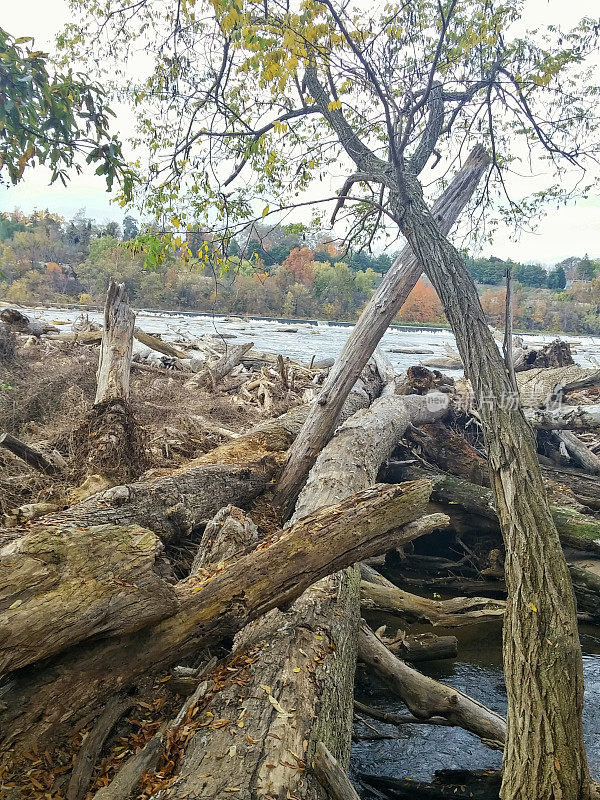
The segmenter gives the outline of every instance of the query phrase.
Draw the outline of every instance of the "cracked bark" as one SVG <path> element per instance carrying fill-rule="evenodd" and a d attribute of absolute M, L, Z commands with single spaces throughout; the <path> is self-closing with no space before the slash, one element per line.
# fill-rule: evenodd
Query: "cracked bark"
<path fill-rule="evenodd" d="M 508 595 L 504 626 L 504 669 L 508 698 L 508 718 L 501 797 L 505 800 L 584 800 L 590 796 L 591 788 L 582 729 L 583 673 L 572 584 L 548 503 L 537 457 L 534 435 L 521 410 L 501 401 L 513 393 L 510 381 L 487 323 L 474 285 L 458 252 L 445 238 L 422 198 L 417 181 L 411 183 L 411 202 L 402 221 L 403 231 L 439 295 L 456 338 L 458 348 L 473 388 L 483 426 L 495 504 L 507 552 L 505 565 Z"/>

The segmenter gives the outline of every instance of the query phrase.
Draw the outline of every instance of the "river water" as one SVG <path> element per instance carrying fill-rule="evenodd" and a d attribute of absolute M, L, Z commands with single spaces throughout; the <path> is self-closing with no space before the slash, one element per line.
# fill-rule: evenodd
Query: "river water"
<path fill-rule="evenodd" d="M 161 334 L 166 341 L 176 341 L 181 337 L 194 339 L 204 334 L 223 334 L 231 344 L 253 341 L 257 349 L 278 353 L 303 362 L 337 356 L 350 331 L 348 326 L 323 323 L 313 324 L 255 319 L 226 319 L 204 315 L 138 312 L 137 325 L 147 332 Z M 479 769 L 501 766 L 501 754 L 484 746 L 478 738 L 460 729 L 419 725 L 402 727 L 400 739 L 358 742 L 354 744 L 351 767 L 354 776 L 361 772 L 418 780 L 431 780 L 436 769 L 451 768 Z M 498 624 L 448 632 L 459 636 L 459 658 L 420 665 L 424 672 L 467 693 L 500 713 L 506 713 L 506 698 L 501 663 L 501 634 Z M 590 767 L 594 777 L 600 780 L 600 629 L 590 628 L 582 631 L 586 690 L 584 724 Z M 389 329 L 380 345 L 399 373 L 422 359 L 443 355 L 446 344 L 455 347 L 454 336 L 448 331 Z M 358 682 L 358 699 L 391 712 L 405 713 L 405 707 L 370 675 L 362 680 L 359 667 Z M 573 344 L 574 359 L 582 366 L 597 366 L 600 361 L 600 337 L 560 336 Z M 71 323 L 80 313 L 74 309 L 29 309 L 24 312 L 45 322 Z M 430 348 L 433 353 L 420 355 L 393 353 L 397 347 Z M 532 347 L 552 340 L 552 335 L 525 335 L 525 342 Z M 394 727 L 377 722 L 374 727 L 384 733 L 398 733 Z M 90 319 L 100 322 L 103 316 L 98 312 L 89 312 Z M 359 724 L 357 731 L 363 734 L 369 731 Z"/>
<path fill-rule="evenodd" d="M 160 333 L 166 341 L 175 341 L 181 336 L 195 338 L 205 334 L 225 334 L 228 342 L 235 344 L 252 341 L 257 349 L 278 353 L 308 363 L 313 357 L 318 360 L 337 356 L 350 332 L 350 327 L 321 322 L 317 324 L 301 323 L 285 323 L 271 320 L 211 317 L 207 315 L 180 314 L 169 312 L 141 312 L 137 313 L 137 325 L 148 333 Z M 445 345 L 456 346 L 451 331 L 414 328 L 409 330 L 389 329 L 382 339 L 381 347 L 399 373 L 423 359 L 443 356 Z M 575 361 L 582 366 L 595 366 L 600 360 L 600 337 L 582 337 L 561 334 L 561 338 L 573 344 Z M 28 315 L 45 322 L 71 322 L 81 313 L 76 309 L 23 309 Z M 554 336 L 549 334 L 524 335 L 525 341 L 530 347 L 551 341 Z M 393 353 L 394 348 L 429 348 L 433 353 L 418 355 Z M 100 322 L 102 318 L 101 312 L 89 312 L 90 319 Z M 457 375 L 458 371 L 442 370 Z"/>
<path fill-rule="evenodd" d="M 501 752 L 489 749 L 475 736 L 461 729 L 422 725 L 404 725 L 399 731 L 393 726 L 369 720 L 381 733 L 399 734 L 404 738 L 354 742 L 351 767 L 355 781 L 360 772 L 414 780 L 430 781 L 435 771 L 442 769 L 474 769 L 497 768 L 501 766 Z M 419 664 L 419 669 L 434 678 L 465 692 L 499 713 L 506 714 L 507 701 L 502 670 L 500 624 L 489 624 L 445 631 L 436 629 L 436 633 L 457 635 L 459 639 L 458 659 Z M 599 628 L 583 626 L 580 631 L 584 658 L 585 692 L 584 729 L 590 769 L 595 780 L 600 778 L 600 632 Z M 406 707 L 379 682 L 359 668 L 356 699 L 391 713 L 408 713 Z M 355 730 L 362 735 L 370 732 L 359 722 Z"/>

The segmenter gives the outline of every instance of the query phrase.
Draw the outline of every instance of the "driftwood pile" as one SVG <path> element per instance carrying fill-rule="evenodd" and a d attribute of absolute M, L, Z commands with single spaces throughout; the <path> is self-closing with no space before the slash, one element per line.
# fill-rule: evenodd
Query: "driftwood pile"
<path fill-rule="evenodd" d="M 123 287 L 111 283 L 101 330 L 79 320 L 73 333 L 34 331 L 22 315 L 2 318 L 21 337 L 18 357 L 42 348 L 46 358 L 85 353 L 98 360 L 95 395 L 73 434 L 34 440 L 26 427 L 0 432 L 0 446 L 13 464 L 20 460 L 46 484 L 35 502 L 4 508 L 5 526 L 0 532 L 0 796 L 4 797 L 115 800 L 131 798 L 358 798 L 347 777 L 347 749 L 355 713 L 376 723 L 460 726 L 494 749 L 504 745 L 505 720 L 473 698 L 423 675 L 412 664 L 457 655 L 456 627 L 501 621 L 505 597 L 503 545 L 489 482 L 477 415 L 471 407 L 468 384 L 418 366 L 399 377 L 378 351 L 345 402 L 337 433 L 321 451 L 286 525 L 271 501 L 273 487 L 326 371 L 215 338 L 173 345 L 137 329 Z M 600 502 L 598 429 L 600 372 L 574 366 L 562 344 L 551 347 L 564 363 L 539 353 L 517 377 L 530 422 L 536 430 L 552 511 L 569 563 L 581 619 L 600 624 Z M 380 778 L 374 771 L 358 778 L 357 790 L 381 797 L 498 797 L 498 774 L 442 774 L 431 785 Z M 352 700 L 357 657 L 406 704 L 406 714 L 390 715 Z M 154 418 L 140 414 L 136 395 L 151 384 Z M 176 423 L 162 424 L 160 411 L 166 404 L 185 406 Z M 132 359 L 134 336 L 149 350 Z M 410 632 L 414 624 L 432 626 L 426 634 Z M 8 378 L 19 368 L 7 362 L 1 367 Z M 230 422 L 212 412 L 228 407 Z M 45 501 L 54 482 L 62 487 Z M 389 627 L 377 627 L 384 613 Z"/>

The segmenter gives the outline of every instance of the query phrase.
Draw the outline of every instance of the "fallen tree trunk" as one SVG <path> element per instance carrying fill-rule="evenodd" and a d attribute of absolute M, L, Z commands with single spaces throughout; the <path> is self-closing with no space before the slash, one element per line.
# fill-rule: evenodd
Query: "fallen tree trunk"
<path fill-rule="evenodd" d="M 82 645 L 75 651 L 69 651 L 42 670 L 16 672 L 0 689 L 1 749 L 5 752 L 13 744 L 20 750 L 38 742 L 45 745 L 51 734 L 94 711 L 110 695 L 156 673 L 205 646 L 232 635 L 273 608 L 288 605 L 310 586 L 326 575 L 392 547 L 404 544 L 414 536 L 410 529 L 397 527 L 420 515 L 428 500 L 431 484 L 425 480 L 399 486 L 378 486 L 305 518 L 286 531 L 272 544 L 245 555 L 227 568 L 208 577 L 197 575 L 180 582 L 174 587 L 180 604 L 177 613 L 160 622 L 129 635 Z"/>
<path fill-rule="evenodd" d="M 419 718 L 443 717 L 453 724 L 475 734 L 487 745 L 495 749 L 502 749 L 506 731 L 506 724 L 503 718 L 472 698 L 453 688 L 442 684 L 420 673 L 397 658 L 391 653 L 366 624 L 361 623 L 358 648 L 359 659 L 375 671 L 395 694 L 399 695 L 413 714 Z"/>
<path fill-rule="evenodd" d="M 593 368 L 585 368 L 575 365 L 561 367 L 547 368 L 538 368 L 517 374 L 517 382 L 522 406 L 526 408 L 547 407 L 549 403 L 563 397 L 565 393 L 571 390 L 588 386 L 597 385 L 600 381 L 600 370 Z"/>
<path fill-rule="evenodd" d="M 407 623 L 423 623 L 446 627 L 454 627 L 496 620 L 504 614 L 505 602 L 478 597 L 473 598 L 459 597 L 446 600 L 432 600 L 409 593 L 397 587 L 369 566 L 361 564 L 361 609 L 363 613 L 384 612 L 399 616 Z"/>
<path fill-rule="evenodd" d="M 432 500 L 442 504 L 458 505 L 464 510 L 497 524 L 497 517 L 492 490 L 485 487 L 479 486 L 451 475 L 431 471 L 412 465 L 403 465 L 397 468 L 391 467 L 387 475 L 388 479 L 395 477 L 404 480 L 428 477 L 433 483 Z M 600 553 L 600 521 L 593 517 L 582 514 L 574 509 L 563 507 L 551 507 L 551 513 L 563 545 L 574 549 L 596 553 Z M 451 509 L 447 511 L 452 516 Z"/>
<path fill-rule="evenodd" d="M 138 328 L 135 328 L 133 335 L 139 342 L 149 348 L 167 356 L 180 359 L 184 359 L 188 358 L 188 355 L 171 344 L 151 334 L 145 332 Z"/>
<path fill-rule="evenodd" d="M 488 598 L 476 598 L 458 597 L 445 600 L 430 600 L 404 591 L 395 586 L 387 587 L 361 581 L 361 609 L 363 613 L 392 614 L 399 617 L 406 623 L 423 623 L 447 628 L 502 619 L 506 604 L 500 600 L 492 600 Z"/>
<path fill-rule="evenodd" d="M 286 516 L 291 511 L 308 473 L 335 429 L 343 403 L 361 371 L 376 348 L 383 334 L 405 301 L 421 274 L 423 267 L 407 244 L 400 254 L 364 310 L 345 343 L 294 446 L 278 484 L 274 500 Z M 448 233 L 473 194 L 489 163 L 489 156 L 483 147 L 477 145 L 471 153 L 465 164 L 433 207 L 432 212 L 442 232 Z"/>
<path fill-rule="evenodd" d="M 0 436 L 0 445 L 36 469 L 49 474 L 54 474 L 62 472 L 66 466 L 66 461 L 55 449 L 50 453 L 44 453 L 8 433 L 5 433 Z"/>
<path fill-rule="evenodd" d="M 31 319 L 22 312 L 14 308 L 7 308 L 0 311 L 0 321 L 7 325 L 13 330 L 17 332 L 34 336 L 38 338 L 43 334 L 50 331 L 54 332 L 58 332 L 58 328 L 54 326 L 39 322 Z"/>
<path fill-rule="evenodd" d="M 458 652 L 458 638 L 450 635 L 441 636 L 431 633 L 425 633 L 413 635 L 408 635 L 399 629 L 395 638 L 389 638 L 384 635 L 385 625 L 375 632 L 390 651 L 403 660 L 413 663 L 457 658 Z"/>
<path fill-rule="evenodd" d="M 89 637 L 132 632 L 171 615 L 177 611 L 178 602 L 174 588 L 165 578 L 165 565 L 161 563 L 162 543 L 151 531 L 135 526 L 108 525 L 83 528 L 73 525 L 51 526 L 38 523 L 34 530 L 0 548 L 0 675 L 57 653 Z"/>
<path fill-rule="evenodd" d="M 238 742 L 236 759 L 226 776 L 219 767 L 222 754 L 231 744 L 231 734 L 213 732 L 208 752 L 204 736 L 194 736 L 183 760 L 174 796 L 189 793 L 216 800 L 222 797 L 227 786 L 236 786 L 241 796 L 281 796 L 286 792 L 305 798 L 322 797 L 322 792 L 309 771 L 300 770 L 290 752 L 310 764 L 318 741 L 322 741 L 347 769 L 352 725 L 352 702 L 359 613 L 357 571 L 350 570 L 315 584 L 285 612 L 277 612 L 248 629 L 236 640 L 235 655 L 239 657 L 259 643 L 260 657 L 246 680 L 243 694 L 244 730 L 255 742 L 250 747 Z M 436 418 L 445 411 L 428 412 L 426 398 L 390 396 L 381 398 L 346 421 L 318 459 L 299 500 L 292 526 L 302 523 L 312 511 L 348 497 L 350 493 L 374 484 L 379 466 L 393 448 L 409 423 Z M 211 709 L 216 716 L 226 716 L 233 696 L 221 693 L 217 706 Z M 416 537 L 432 529 L 417 522 L 408 526 Z M 444 526 L 446 518 L 435 517 L 435 525 Z M 294 708 L 293 717 L 286 716 L 289 707 Z"/>
<path fill-rule="evenodd" d="M 153 530 L 164 542 L 184 538 L 196 527 L 212 518 L 219 509 L 228 504 L 244 505 L 256 498 L 279 473 L 285 452 L 294 440 L 309 412 L 309 405 L 298 407 L 275 419 L 267 421 L 169 474 L 114 487 L 97 493 L 60 513 L 48 515 L 43 524 L 60 526 L 70 524 L 86 527 L 105 524 L 137 524 Z M 343 409 L 343 417 L 349 416 L 370 402 L 372 393 L 377 393 L 381 385 L 377 376 L 366 376 L 360 381 L 356 391 L 351 392 Z M 0 529 L 0 543 L 13 540 L 27 533 L 25 528 Z"/>
<path fill-rule="evenodd" d="M 576 464 L 592 475 L 598 475 L 600 472 L 600 458 L 590 450 L 578 439 L 576 435 L 566 430 L 561 430 L 556 435 L 560 441 L 564 444 L 570 456 Z"/>
<path fill-rule="evenodd" d="M 571 406 L 563 405 L 555 409 L 524 408 L 524 413 L 526 418 L 534 428 L 545 430 L 592 430 L 600 427 L 600 405 Z"/>
<path fill-rule="evenodd" d="M 196 376 L 189 381 L 194 385 L 200 386 L 205 385 L 215 387 L 217 383 L 223 379 L 235 367 L 242 362 L 244 356 L 253 346 L 253 341 L 242 345 L 235 345 L 227 348 L 225 354 L 212 364 L 207 364 L 203 370 Z"/>

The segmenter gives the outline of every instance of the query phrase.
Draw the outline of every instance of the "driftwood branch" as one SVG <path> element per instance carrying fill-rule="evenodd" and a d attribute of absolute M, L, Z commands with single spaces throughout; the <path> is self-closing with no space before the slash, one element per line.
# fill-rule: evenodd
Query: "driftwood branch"
<path fill-rule="evenodd" d="M 0 446 L 8 450 L 31 466 L 40 471 L 50 474 L 60 473 L 66 468 L 66 460 L 55 450 L 48 454 L 42 452 L 8 433 L 0 434 Z"/>

